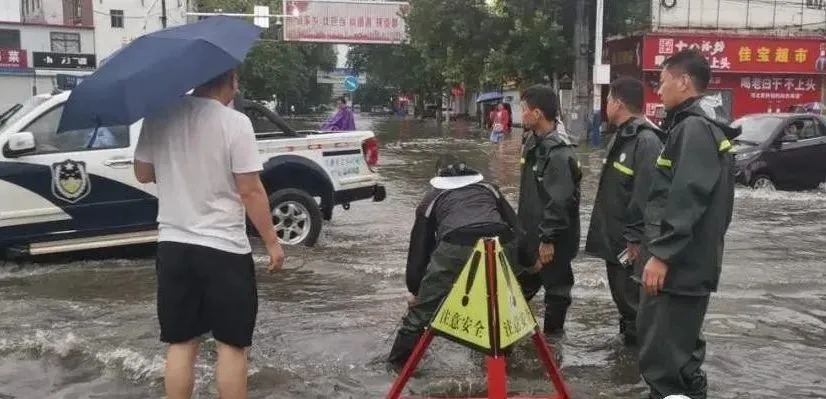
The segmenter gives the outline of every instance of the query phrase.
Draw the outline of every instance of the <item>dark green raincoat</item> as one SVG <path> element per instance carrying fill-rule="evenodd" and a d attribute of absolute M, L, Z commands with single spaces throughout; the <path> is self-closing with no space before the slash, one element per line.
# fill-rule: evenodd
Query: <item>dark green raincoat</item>
<path fill-rule="evenodd" d="M 660 399 L 673 394 L 682 394 L 693 399 L 707 399 L 707 378 L 701 367 L 705 358 L 706 343 L 702 333 L 702 326 L 709 302 L 709 294 L 717 290 L 722 264 L 724 238 L 731 219 L 734 197 L 734 156 L 730 153 L 731 141 L 740 133 L 718 118 L 713 108 L 702 106 L 703 100 L 690 99 L 667 113 L 664 125 L 668 134 L 664 150 L 657 160 L 645 213 L 646 235 L 646 252 L 662 260 L 668 267 L 663 291 L 654 296 L 642 293 L 638 310 L 637 325 L 641 345 L 639 363 L 642 376 L 650 388 L 650 398 Z"/>
<path fill-rule="evenodd" d="M 545 266 L 539 275 L 524 274 L 520 282 L 526 295 L 530 299 L 541 287 L 545 287 L 545 333 L 554 334 L 562 331 L 567 310 L 571 302 L 570 290 L 574 283 L 571 262 L 578 252 L 580 239 L 580 221 L 579 217 L 581 169 L 572 144 L 566 135 L 554 131 L 542 137 L 532 134 L 527 137 L 523 148 L 518 216 L 525 235 L 519 242 L 518 263 L 524 268 L 532 268 L 538 257 L 538 249 L 541 242 L 554 243 L 555 251 L 552 263 Z"/>

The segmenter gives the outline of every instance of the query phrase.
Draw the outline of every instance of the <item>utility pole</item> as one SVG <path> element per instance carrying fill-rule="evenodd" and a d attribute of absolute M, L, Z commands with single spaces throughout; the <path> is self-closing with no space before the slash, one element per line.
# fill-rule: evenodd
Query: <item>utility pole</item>
<path fill-rule="evenodd" d="M 595 146 L 599 146 L 600 136 L 601 114 L 602 90 L 601 85 L 610 83 L 610 65 L 602 65 L 603 41 L 604 0 L 596 0 L 595 31 L 594 49 L 593 86 L 593 106 L 592 110 L 594 120 L 591 144 Z"/>
<path fill-rule="evenodd" d="M 586 0 L 575 0 L 574 48 L 575 54 L 573 89 L 574 94 L 573 111 L 571 114 L 571 125 L 568 130 L 575 141 L 580 142 L 587 139 L 589 128 L 588 117 L 590 95 L 589 90 L 590 86 L 588 58 L 590 47 L 588 44 L 589 38 L 589 19 L 586 15 Z"/>
<path fill-rule="evenodd" d="M 161 9 L 162 7 L 161 20 L 162 27 L 163 29 L 167 28 L 167 15 L 166 0 L 161 0 Z"/>

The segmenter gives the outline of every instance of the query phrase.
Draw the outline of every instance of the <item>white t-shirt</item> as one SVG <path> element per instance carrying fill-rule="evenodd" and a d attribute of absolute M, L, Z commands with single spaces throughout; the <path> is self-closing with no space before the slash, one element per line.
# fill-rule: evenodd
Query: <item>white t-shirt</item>
<path fill-rule="evenodd" d="M 238 192 L 233 174 L 261 171 L 262 165 L 252 125 L 248 117 L 216 100 L 192 96 L 185 96 L 164 113 L 144 119 L 135 154 L 136 160 L 153 164 L 157 186 L 159 207 L 157 220 L 159 224 L 159 241 L 171 241 L 206 246 L 231 253 L 244 254 L 252 251 L 246 232 L 245 208 Z"/>

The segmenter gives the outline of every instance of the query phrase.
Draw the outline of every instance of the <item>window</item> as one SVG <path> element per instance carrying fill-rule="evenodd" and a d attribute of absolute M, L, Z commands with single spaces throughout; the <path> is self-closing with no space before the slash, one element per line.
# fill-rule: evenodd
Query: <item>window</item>
<path fill-rule="evenodd" d="M 21 49 L 20 36 L 20 31 L 13 29 L 0 29 L 0 48 L 11 49 Z"/>
<path fill-rule="evenodd" d="M 95 129 L 86 129 L 56 133 L 63 109 L 63 104 L 49 111 L 28 125 L 24 130 L 33 133 L 36 145 L 35 154 L 57 153 L 104 149 L 125 148 L 130 146 L 129 126 L 100 127 L 94 135 Z"/>
<path fill-rule="evenodd" d="M 50 35 L 52 52 L 60 53 L 77 54 L 81 53 L 80 37 L 80 33 L 51 32 Z"/>
<path fill-rule="evenodd" d="M 118 10 L 112 9 L 110 11 L 111 27 L 116 28 L 124 28 L 124 14 L 123 10 Z"/>
<path fill-rule="evenodd" d="M 824 0 L 805 0 L 805 4 L 807 8 L 813 9 L 817 9 L 819 10 L 824 8 Z"/>

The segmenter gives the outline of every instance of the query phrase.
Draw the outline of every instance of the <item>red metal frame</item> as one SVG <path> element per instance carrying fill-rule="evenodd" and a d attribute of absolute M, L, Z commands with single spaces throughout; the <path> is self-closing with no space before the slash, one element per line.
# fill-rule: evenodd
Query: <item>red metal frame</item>
<path fill-rule="evenodd" d="M 488 388 L 488 398 L 462 398 L 465 399 L 508 399 L 507 388 L 506 356 L 499 351 L 499 317 L 496 298 L 496 274 L 495 244 L 493 240 L 487 239 L 485 243 L 487 278 L 489 306 L 492 339 L 493 353 L 486 356 Z M 557 394 L 549 397 L 532 397 L 522 396 L 509 399 L 572 399 L 570 392 L 555 361 L 552 353 L 538 325 L 532 336 L 532 340 Z M 435 336 L 434 330 L 428 328 L 418 342 L 413 352 L 391 387 L 386 399 L 415 399 L 412 397 L 401 397 L 402 392 Z M 419 397 L 418 399 L 429 399 Z"/>

